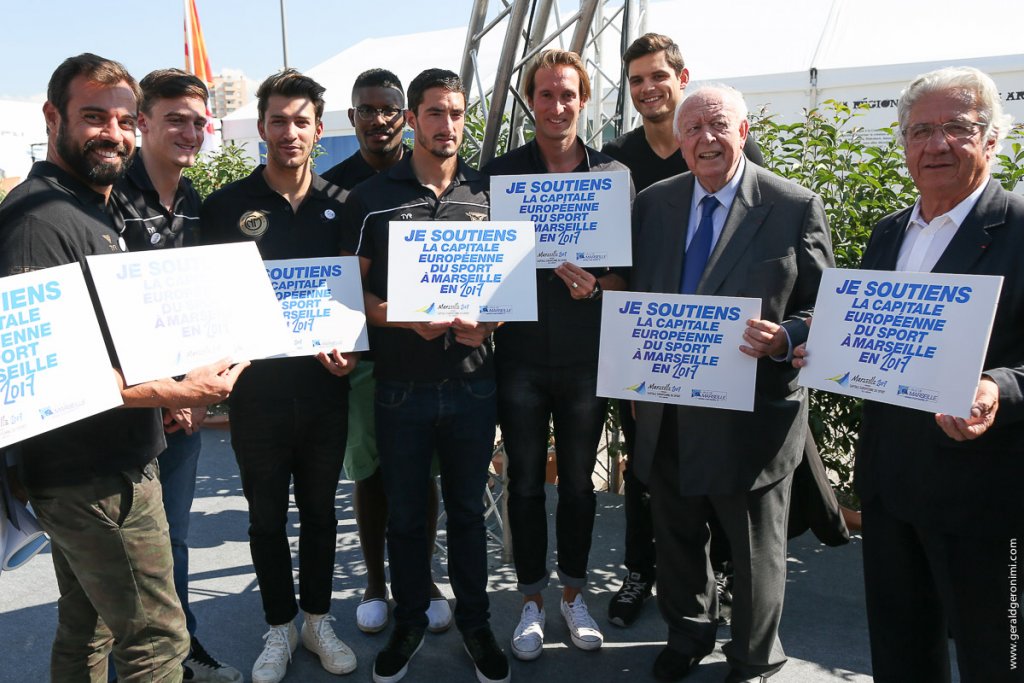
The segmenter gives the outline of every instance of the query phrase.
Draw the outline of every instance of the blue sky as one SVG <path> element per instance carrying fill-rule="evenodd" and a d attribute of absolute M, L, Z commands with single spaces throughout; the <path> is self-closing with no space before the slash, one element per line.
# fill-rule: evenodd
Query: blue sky
<path fill-rule="evenodd" d="M 183 0 L 138 0 L 123 4 L 82 2 L 78 0 L 1 0 L 0 13 L 4 27 L 3 44 L 6 63 L 0 79 L 0 99 L 45 99 L 46 84 L 54 68 L 66 57 L 88 51 L 120 61 L 139 79 L 154 68 L 183 66 Z M 360 0 L 285 0 L 289 65 L 301 69 L 310 68 L 365 38 L 465 26 L 473 0 L 391 0 L 385 3 Z M 282 67 L 280 0 L 196 0 L 212 68 L 215 74 L 223 68 L 241 69 L 250 79 L 259 80 Z"/>

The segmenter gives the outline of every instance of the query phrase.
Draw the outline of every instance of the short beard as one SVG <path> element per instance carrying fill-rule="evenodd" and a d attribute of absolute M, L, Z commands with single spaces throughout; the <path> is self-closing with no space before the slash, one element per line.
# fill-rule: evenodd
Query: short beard
<path fill-rule="evenodd" d="M 134 155 L 129 156 L 123 144 L 119 146 L 113 143 L 103 143 L 96 140 L 90 140 L 80 149 L 76 148 L 69 138 L 65 127 L 62 122 L 58 129 L 56 144 L 57 152 L 64 161 L 78 176 L 92 185 L 99 186 L 111 186 L 124 175 L 131 164 Z M 95 147 L 113 149 L 121 155 L 121 164 L 99 163 L 92 166 L 87 158 L 87 153 Z"/>

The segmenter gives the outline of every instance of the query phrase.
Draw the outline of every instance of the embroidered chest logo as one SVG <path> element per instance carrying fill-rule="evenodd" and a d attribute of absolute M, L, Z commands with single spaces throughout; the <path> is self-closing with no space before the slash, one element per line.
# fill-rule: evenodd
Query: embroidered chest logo
<path fill-rule="evenodd" d="M 412 218 L 412 213 L 403 213 L 398 216 L 402 220 L 411 220 Z"/>
<path fill-rule="evenodd" d="M 483 213 L 471 212 L 467 211 L 466 214 L 467 218 L 471 221 L 487 221 L 487 214 Z"/>
<path fill-rule="evenodd" d="M 250 237 L 258 237 L 263 235 L 269 227 L 269 219 L 266 211 L 258 210 L 245 212 L 239 219 L 238 226 L 241 232 Z"/>

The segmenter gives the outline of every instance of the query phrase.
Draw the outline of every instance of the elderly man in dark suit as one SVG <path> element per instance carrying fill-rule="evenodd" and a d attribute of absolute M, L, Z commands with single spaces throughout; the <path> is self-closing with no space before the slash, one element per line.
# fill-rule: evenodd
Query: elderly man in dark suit
<path fill-rule="evenodd" d="M 883 219 L 873 231 L 862 264 L 865 269 L 996 275 L 1004 278 L 988 349 L 970 416 L 966 419 L 866 401 L 855 471 L 855 486 L 863 504 L 864 570 L 874 680 L 878 683 L 944 683 L 951 680 L 947 634 L 953 633 L 961 682 L 1024 682 L 1020 645 L 1024 616 L 1018 566 L 1024 535 L 1024 214 L 1024 201 L 990 177 L 990 164 L 1010 126 L 1010 116 L 1003 114 L 998 90 L 990 77 L 971 67 L 951 67 L 917 77 L 900 96 L 898 113 L 907 166 L 920 195 L 915 204 Z"/>
<path fill-rule="evenodd" d="M 718 608 L 714 579 L 707 553 L 710 535 L 707 519 L 716 513 L 732 546 L 735 576 L 731 642 L 723 647 L 730 666 L 727 682 L 759 681 L 779 670 L 786 661 L 778 636 L 786 576 L 786 522 L 793 472 L 802 458 L 807 426 L 807 397 L 787 359 L 793 346 L 806 339 L 806 318 L 810 315 L 822 271 L 833 264 L 829 235 L 819 196 L 745 161 L 742 152 L 749 126 L 742 95 L 725 85 L 693 89 L 676 113 L 676 134 L 690 172 L 656 183 L 639 195 L 634 208 L 635 251 L 634 288 L 639 291 L 750 297 L 762 299 L 761 319 L 748 321 L 740 351 L 758 359 L 754 412 L 637 402 L 636 474 L 650 486 L 659 568 L 658 602 L 669 629 L 668 644 L 654 663 L 654 675 L 661 680 L 680 680 L 714 649 Z"/>

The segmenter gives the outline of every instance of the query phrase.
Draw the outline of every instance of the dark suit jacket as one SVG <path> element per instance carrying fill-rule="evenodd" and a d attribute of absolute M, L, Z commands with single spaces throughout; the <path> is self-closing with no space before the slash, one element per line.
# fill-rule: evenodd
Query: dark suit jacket
<path fill-rule="evenodd" d="M 866 401 L 855 467 L 855 487 L 865 505 L 877 495 L 891 512 L 902 519 L 954 533 L 970 534 L 987 533 L 1000 534 L 1024 529 L 1024 321 L 1024 198 L 1004 190 L 992 179 L 935 266 L 932 272 L 1001 275 L 1004 279 L 983 372 L 997 382 L 1001 398 L 993 427 L 975 441 L 957 442 L 949 438 L 936 426 L 932 413 Z M 911 211 L 909 207 L 883 219 L 873 231 L 861 266 L 866 269 L 894 270 Z"/>
<path fill-rule="evenodd" d="M 697 294 L 762 298 L 762 318 L 784 324 L 795 346 L 807 339 L 805 320 L 811 313 L 822 271 L 833 264 L 829 234 L 820 197 L 753 164 L 747 164 L 734 202 L 698 286 Z M 765 358 L 758 361 L 754 412 L 637 402 L 636 472 L 642 481 L 647 481 L 664 409 L 677 411 L 681 495 L 735 494 L 769 485 L 792 472 L 802 459 L 807 429 L 807 394 L 796 382 L 797 372 L 791 365 Z M 685 248 L 685 239 L 695 180 L 690 172 L 656 183 L 638 195 L 634 207 L 634 260 L 632 289 L 643 292 L 678 293 Z"/>

